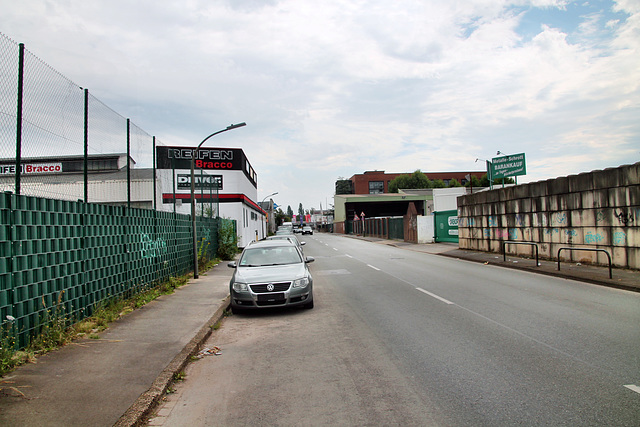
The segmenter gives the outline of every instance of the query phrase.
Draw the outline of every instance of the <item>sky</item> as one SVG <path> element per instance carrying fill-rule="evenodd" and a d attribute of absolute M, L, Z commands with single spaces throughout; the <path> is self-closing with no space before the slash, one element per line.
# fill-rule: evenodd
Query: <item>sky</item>
<path fill-rule="evenodd" d="M 640 162 L 640 0 L 599 1 L 535 0 L 162 0 L 0 0 L 0 31 L 79 86 L 89 88 L 92 95 L 166 145 L 196 146 L 204 137 L 233 123 L 246 122 L 247 126 L 215 136 L 206 146 L 242 148 L 258 175 L 258 201 L 269 195 L 282 207 L 325 208 L 332 203 L 336 180 L 375 169 L 393 173 L 410 172 L 481 171 L 497 152 L 526 155 L 526 175 L 518 177 L 518 184 Z"/>

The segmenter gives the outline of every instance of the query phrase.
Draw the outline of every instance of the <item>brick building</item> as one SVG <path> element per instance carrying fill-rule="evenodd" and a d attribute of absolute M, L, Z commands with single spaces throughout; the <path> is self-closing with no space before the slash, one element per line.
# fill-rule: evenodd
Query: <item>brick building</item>
<path fill-rule="evenodd" d="M 367 171 L 362 174 L 353 175 L 349 180 L 351 183 L 351 194 L 377 194 L 388 193 L 389 182 L 401 175 L 407 175 L 411 173 L 386 173 L 383 171 Z M 448 186 L 451 180 L 455 179 L 464 186 L 468 181 L 466 175 L 474 176 L 480 179 L 485 175 L 486 171 L 461 171 L 457 172 L 423 172 L 431 181 L 442 180 Z"/>

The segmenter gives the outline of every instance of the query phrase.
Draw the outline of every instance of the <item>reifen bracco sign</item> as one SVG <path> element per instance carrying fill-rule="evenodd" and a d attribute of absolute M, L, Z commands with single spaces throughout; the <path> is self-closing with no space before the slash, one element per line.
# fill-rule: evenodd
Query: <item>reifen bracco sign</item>
<path fill-rule="evenodd" d="M 198 150 L 197 157 L 194 163 L 194 167 L 198 169 L 217 170 L 243 170 L 243 161 L 244 157 L 241 149 L 213 148 L 201 148 Z M 157 146 L 157 169 L 190 169 L 194 150 L 193 148 L 183 147 L 175 147 Z"/>
<path fill-rule="evenodd" d="M 62 173 L 62 163 L 28 163 L 24 164 L 21 164 L 21 174 L 25 175 L 28 174 L 51 174 Z M 0 175 L 15 175 L 16 171 L 16 165 L 0 165 Z"/>
<path fill-rule="evenodd" d="M 226 171 L 242 171 L 255 187 L 257 184 L 257 175 L 246 157 L 242 149 L 234 148 L 217 148 L 201 147 L 198 151 L 194 163 L 194 170 L 201 170 L 216 171 L 220 173 Z M 157 169 L 172 170 L 190 170 L 194 151 L 194 148 L 188 147 L 164 146 L 156 146 Z"/>

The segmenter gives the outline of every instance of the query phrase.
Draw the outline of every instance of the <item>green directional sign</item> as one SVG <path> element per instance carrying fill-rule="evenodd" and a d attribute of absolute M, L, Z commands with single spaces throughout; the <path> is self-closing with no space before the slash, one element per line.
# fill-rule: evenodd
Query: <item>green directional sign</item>
<path fill-rule="evenodd" d="M 526 175 L 526 170 L 525 153 L 511 155 L 493 158 L 491 164 L 491 178 L 494 179 L 520 175 Z"/>

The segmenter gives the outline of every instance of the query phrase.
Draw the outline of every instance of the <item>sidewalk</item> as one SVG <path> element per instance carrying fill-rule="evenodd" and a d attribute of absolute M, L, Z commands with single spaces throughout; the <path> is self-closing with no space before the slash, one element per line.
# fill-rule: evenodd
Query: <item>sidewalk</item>
<path fill-rule="evenodd" d="M 416 244 L 399 241 L 374 238 L 363 238 L 366 240 L 381 244 L 385 244 L 405 249 L 455 258 L 484 264 L 529 271 L 535 273 L 575 280 L 632 291 L 640 292 L 640 271 L 616 268 L 612 268 L 612 276 L 610 280 L 608 267 L 597 266 L 565 262 L 561 262 L 559 271 L 557 261 L 552 261 L 539 259 L 539 265 L 536 266 L 535 258 L 524 258 L 508 255 L 505 260 L 502 254 L 459 249 L 457 243 L 444 243 Z"/>
<path fill-rule="evenodd" d="M 25 365 L 0 379 L 0 426 L 98 426 L 133 425 L 151 408 L 154 401 L 161 398 L 174 374 L 181 371 L 197 348 L 211 333 L 213 325 L 221 318 L 228 305 L 228 283 L 233 271 L 223 262 L 170 295 L 163 296 L 115 322 L 97 340 L 83 339 L 39 358 L 37 363 Z"/>

